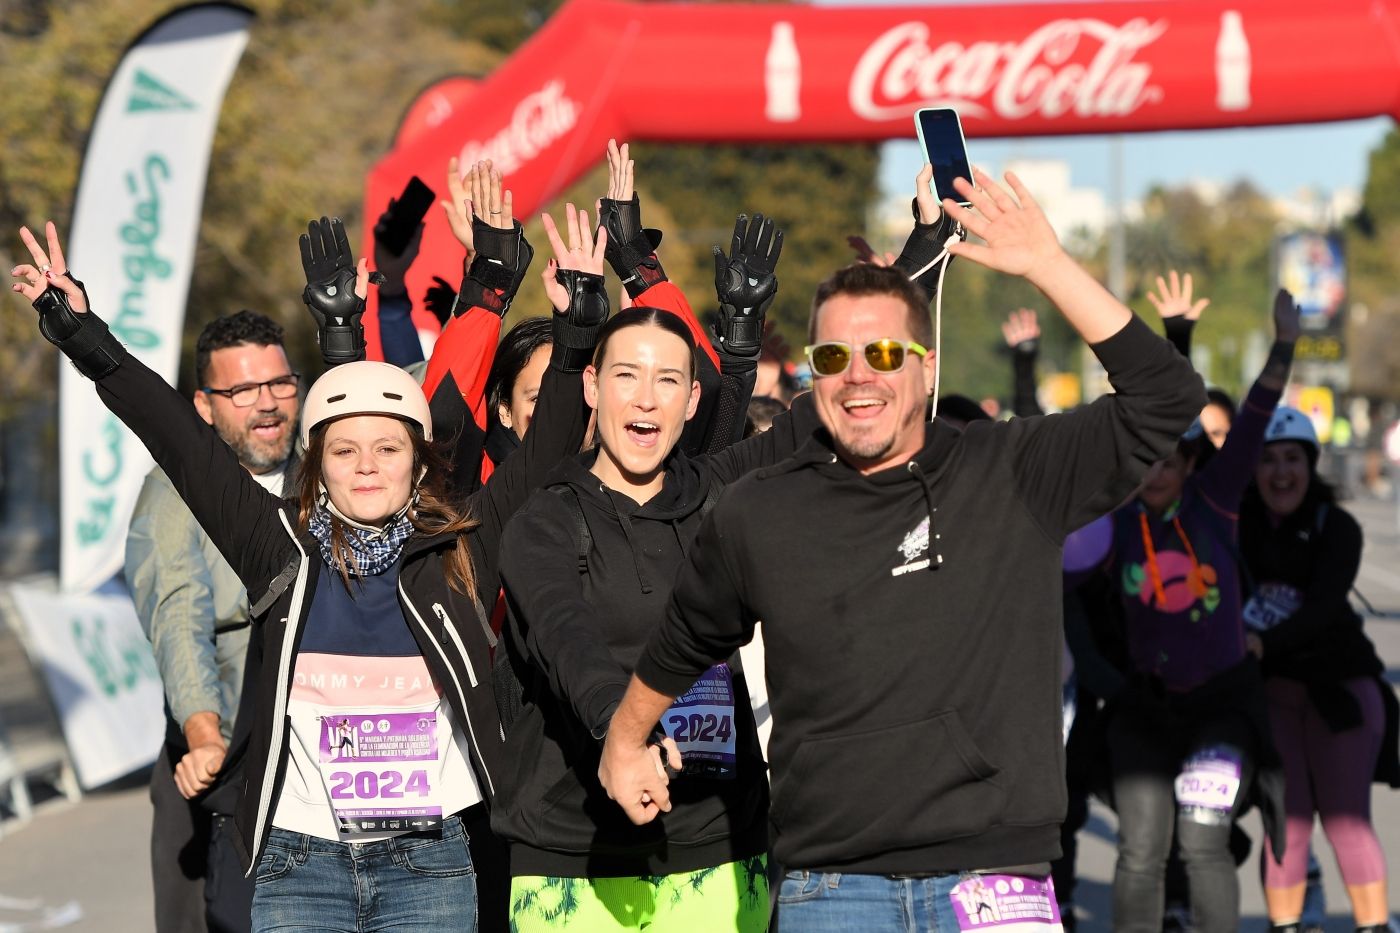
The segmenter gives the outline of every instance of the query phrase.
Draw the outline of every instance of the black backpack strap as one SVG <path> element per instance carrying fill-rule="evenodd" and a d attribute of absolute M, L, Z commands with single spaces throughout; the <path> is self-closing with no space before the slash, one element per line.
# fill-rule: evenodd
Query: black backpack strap
<path fill-rule="evenodd" d="M 706 497 L 700 508 L 699 513 L 702 519 L 710 512 L 717 503 L 724 488 L 723 484 L 717 482 L 711 481 Z"/>
<path fill-rule="evenodd" d="M 263 596 L 250 607 L 250 619 L 256 619 L 263 615 L 296 579 L 301 559 L 300 554 L 293 554 L 282 571 L 273 578 Z"/>
<path fill-rule="evenodd" d="M 592 539 L 577 493 L 572 487 L 566 485 L 548 486 L 549 491 L 559 497 L 572 517 L 574 523 L 578 572 L 582 575 L 588 573 L 587 556 L 591 549 Z"/>

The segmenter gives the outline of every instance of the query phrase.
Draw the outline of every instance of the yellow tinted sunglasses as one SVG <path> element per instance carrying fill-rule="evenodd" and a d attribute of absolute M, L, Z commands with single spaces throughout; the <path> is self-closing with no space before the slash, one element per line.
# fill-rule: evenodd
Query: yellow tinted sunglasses
<path fill-rule="evenodd" d="M 902 370 L 909 352 L 922 357 L 927 354 L 926 348 L 916 342 L 886 338 L 881 338 L 865 344 L 861 351 L 869 368 L 878 373 L 893 373 Z M 814 376 L 829 376 L 841 374 L 850 366 L 853 356 L 852 344 L 840 341 L 828 341 L 805 347 L 805 354 Z"/>

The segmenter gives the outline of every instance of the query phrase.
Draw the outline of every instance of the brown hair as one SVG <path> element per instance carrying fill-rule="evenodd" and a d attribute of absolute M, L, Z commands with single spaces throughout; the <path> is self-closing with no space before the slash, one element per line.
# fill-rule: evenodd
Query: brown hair
<path fill-rule="evenodd" d="M 932 325 L 928 311 L 928 297 L 919 286 L 897 269 L 858 262 L 839 269 L 818 286 L 813 299 L 809 321 L 808 342 L 815 342 L 818 317 L 821 308 L 831 298 L 844 295 L 853 297 L 887 295 L 902 301 L 907 307 L 907 326 L 914 341 L 930 349 L 933 339 Z"/>
<path fill-rule="evenodd" d="M 676 313 L 643 305 L 623 310 L 609 319 L 599 332 L 592 364 L 596 370 L 601 370 L 607 347 L 615 333 L 629 327 L 652 326 L 663 330 L 681 339 L 689 351 L 690 377 L 693 382 L 697 376 L 697 347 L 695 339 L 690 329 Z"/>
<path fill-rule="evenodd" d="M 414 487 L 416 500 L 407 511 L 407 517 L 416 531 L 426 535 L 453 534 L 458 537 L 455 547 L 443 557 L 443 569 L 449 588 L 464 595 L 474 593 L 475 575 L 469 548 L 464 536 L 480 523 L 462 511 L 447 490 L 448 469 L 446 459 L 433 444 L 424 440 L 418 427 L 400 419 L 408 433 L 413 451 L 413 474 L 424 474 Z M 328 421 L 313 428 L 296 480 L 299 530 L 306 530 L 321 493 L 322 465 Z M 347 563 L 346 523 L 331 512 L 330 520 L 332 564 L 349 590 L 351 572 L 358 572 L 353 553 Z"/>

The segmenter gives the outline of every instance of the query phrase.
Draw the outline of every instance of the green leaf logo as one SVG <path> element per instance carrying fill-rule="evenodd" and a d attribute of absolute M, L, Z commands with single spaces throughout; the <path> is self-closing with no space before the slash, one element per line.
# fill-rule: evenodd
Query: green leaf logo
<path fill-rule="evenodd" d="M 132 92 L 127 105 L 127 112 L 183 110 L 195 110 L 195 104 L 187 98 L 160 81 L 144 70 L 138 69 L 135 76 Z"/>

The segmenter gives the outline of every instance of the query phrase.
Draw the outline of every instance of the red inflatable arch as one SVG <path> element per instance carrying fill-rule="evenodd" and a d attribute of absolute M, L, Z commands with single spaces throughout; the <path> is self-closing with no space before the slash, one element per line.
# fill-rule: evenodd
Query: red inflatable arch
<path fill-rule="evenodd" d="M 445 110 L 434 126 L 416 126 L 373 169 L 367 182 L 365 216 L 373 219 L 414 173 L 437 189 L 450 155 L 466 163 L 489 156 L 508 176 L 517 215 L 528 215 L 601 160 L 607 138 L 678 142 L 876 141 L 912 137 L 912 113 L 920 106 L 954 106 L 972 137 L 1148 131 L 1328 121 L 1396 113 L 1400 97 L 1400 0 L 1195 0 L 877 8 L 726 4 L 644 4 L 611 0 L 572 0 L 492 75 Z M 409 276 L 410 294 L 421 295 L 435 273 L 456 282 L 461 258 L 440 211 L 430 211 L 423 255 Z M 370 314 L 370 347 L 378 349 L 377 328 Z"/>

